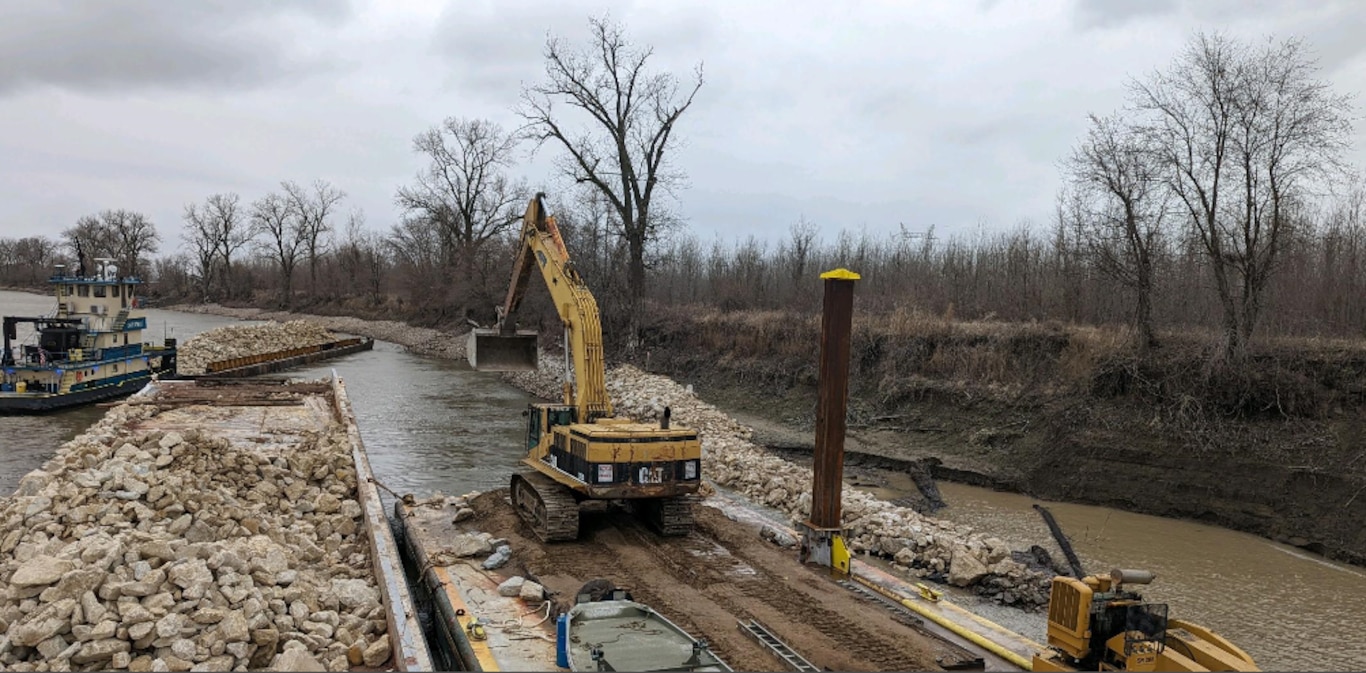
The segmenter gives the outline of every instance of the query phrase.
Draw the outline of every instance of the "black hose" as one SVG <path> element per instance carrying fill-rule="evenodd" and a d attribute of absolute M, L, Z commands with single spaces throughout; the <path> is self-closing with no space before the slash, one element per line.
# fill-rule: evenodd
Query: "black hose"
<path fill-rule="evenodd" d="M 1085 572 L 1069 541 L 1063 533 L 1050 511 L 1046 508 L 1038 504 L 1034 504 L 1033 508 L 1041 514 L 1071 567 L 1073 576 L 1078 579 L 1085 577 Z"/>

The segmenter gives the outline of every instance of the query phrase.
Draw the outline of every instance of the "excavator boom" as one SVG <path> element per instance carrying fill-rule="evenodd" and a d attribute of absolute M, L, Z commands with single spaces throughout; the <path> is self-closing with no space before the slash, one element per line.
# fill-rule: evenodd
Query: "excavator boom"
<path fill-rule="evenodd" d="M 546 215 L 542 194 L 537 194 L 530 202 L 525 213 L 518 251 L 505 301 L 498 309 L 498 323 L 494 329 L 474 329 L 468 337 L 466 353 L 472 367 L 481 371 L 525 371 L 538 369 L 538 332 L 516 329 L 515 317 L 534 271 L 539 269 L 565 328 L 565 352 L 573 367 L 572 380 L 567 369 L 564 385 L 565 403 L 577 407 L 580 423 L 613 416 L 612 406 L 606 390 L 601 325 L 596 301 L 573 266 L 554 219 Z"/>

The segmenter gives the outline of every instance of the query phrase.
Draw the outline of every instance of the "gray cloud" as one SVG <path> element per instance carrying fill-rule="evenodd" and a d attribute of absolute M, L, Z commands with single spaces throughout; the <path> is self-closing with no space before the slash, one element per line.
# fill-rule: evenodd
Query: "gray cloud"
<path fill-rule="evenodd" d="M 1084 29 L 1119 27 L 1137 19 L 1159 16 L 1171 13 L 1177 9 L 1177 0 L 1079 0 L 1075 7 L 1075 20 L 1078 26 Z"/>
<path fill-rule="evenodd" d="M 310 0 L 288 3 L 254 0 L 84 2 L 77 0 L 6 0 L 0 6 L 0 95 L 48 85 L 84 91 L 119 91 L 152 87 L 185 89 L 253 87 L 282 77 L 325 67 L 323 62 L 298 47 L 315 29 L 337 29 L 353 15 L 349 0 Z"/>
<path fill-rule="evenodd" d="M 1050 219 L 1059 178 L 1056 163 L 1085 131 L 1087 111 L 1105 113 L 1122 105 L 1125 80 L 1170 63 L 1192 31 L 1219 28 L 1240 39 L 1301 34 L 1323 59 L 1325 73 L 1344 94 L 1366 88 L 1359 35 L 1366 31 L 1356 0 L 1246 4 L 1237 0 L 1180 0 L 1137 5 L 1098 0 L 1016 3 L 994 0 L 948 3 L 687 0 L 429 0 L 400 3 L 366 0 L 285 6 L 265 0 L 133 0 L 118 2 L 0 0 L 0 211 L 0 236 L 54 234 L 84 214 L 112 206 L 138 209 L 153 218 L 171 251 L 177 246 L 182 206 L 217 192 L 237 191 L 248 201 L 278 187 L 279 180 L 329 180 L 348 193 L 347 208 L 364 208 L 370 228 L 385 229 L 399 218 L 392 195 L 423 163 L 410 150 L 413 135 L 449 116 L 487 118 L 512 129 L 521 121 L 511 112 L 523 85 L 543 77 L 542 52 L 548 32 L 583 45 L 589 17 L 610 10 L 635 43 L 655 46 L 654 68 L 686 76 L 697 61 L 705 62 L 707 83 L 680 125 L 676 164 L 690 184 L 667 203 L 699 238 L 786 237 L 788 226 L 805 214 L 832 241 L 841 227 L 922 230 L 933 224 L 941 237 Z M 532 159 L 520 155 L 513 173 L 558 197 L 573 189 L 551 170 L 558 148 L 548 145 Z"/>

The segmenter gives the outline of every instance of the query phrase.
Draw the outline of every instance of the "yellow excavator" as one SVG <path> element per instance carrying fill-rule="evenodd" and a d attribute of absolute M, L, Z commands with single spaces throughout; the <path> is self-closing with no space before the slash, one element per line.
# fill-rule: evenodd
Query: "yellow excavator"
<path fill-rule="evenodd" d="M 1058 575 L 1052 580 L 1047 619 L 1047 650 L 1034 655 L 1031 671 L 1260 671 L 1247 653 L 1223 637 L 1204 627 L 1179 619 L 1168 619 L 1166 604 L 1146 602 L 1132 587 L 1151 583 L 1157 577 L 1150 571 L 1121 569 L 1112 570 L 1108 576 L 1086 575 L 1069 542 L 1048 510 L 1035 504 L 1070 564 L 1072 576 Z"/>
<path fill-rule="evenodd" d="M 554 219 L 546 215 L 542 194 L 537 194 L 527 206 L 511 281 L 494 329 L 472 329 L 467 342 L 467 357 L 472 367 L 481 371 L 524 371 L 537 369 L 538 333 L 516 329 L 515 316 L 534 270 L 539 270 L 564 326 L 565 374 L 562 403 L 532 404 L 527 411 L 525 468 L 511 476 L 511 498 L 518 512 L 540 539 L 547 542 L 577 539 L 580 511 L 603 511 L 616 504 L 640 514 L 663 535 L 686 535 L 693 527 L 692 501 L 701 483 L 701 447 L 696 430 L 671 425 L 669 408 L 665 408 L 657 425 L 616 418 L 606 387 L 603 343 L 597 302 L 574 267 Z"/>

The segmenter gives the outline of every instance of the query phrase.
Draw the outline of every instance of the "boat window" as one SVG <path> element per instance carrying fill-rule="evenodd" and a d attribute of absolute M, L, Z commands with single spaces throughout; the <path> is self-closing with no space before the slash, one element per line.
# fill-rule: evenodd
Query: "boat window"
<path fill-rule="evenodd" d="M 81 297 L 89 297 L 89 285 L 78 285 L 78 295 Z"/>
<path fill-rule="evenodd" d="M 111 287 L 112 297 L 120 297 L 121 293 L 121 286 L 115 285 Z"/>
<path fill-rule="evenodd" d="M 100 298 L 107 297 L 107 286 L 101 285 L 96 285 L 94 288 L 94 296 Z"/>

